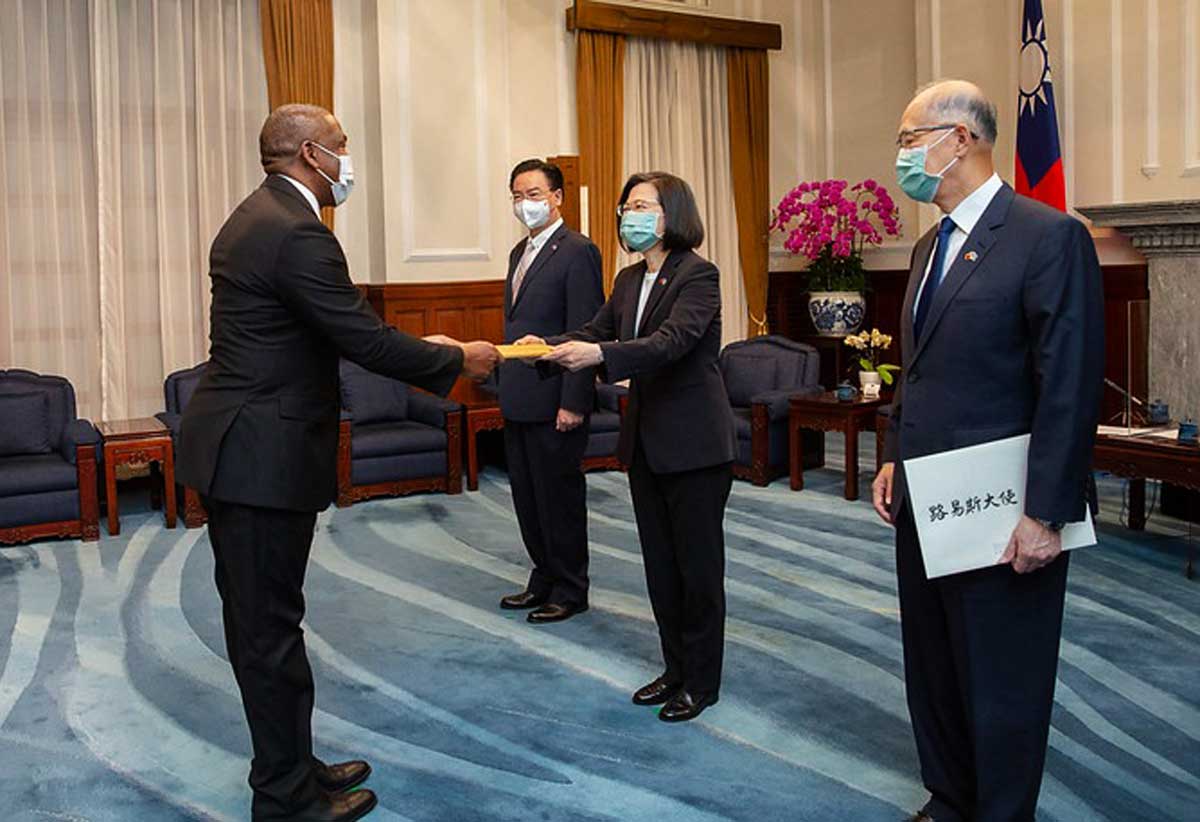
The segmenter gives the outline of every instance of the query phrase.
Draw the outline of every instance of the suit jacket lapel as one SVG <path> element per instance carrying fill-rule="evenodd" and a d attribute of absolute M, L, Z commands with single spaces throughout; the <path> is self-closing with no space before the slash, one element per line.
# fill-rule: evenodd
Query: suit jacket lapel
<path fill-rule="evenodd" d="M 955 260 L 947 261 L 950 267 L 933 297 L 933 302 L 926 318 L 921 339 L 917 341 L 913 359 L 917 358 L 934 332 L 939 321 L 957 293 L 974 273 L 979 270 L 996 240 L 993 230 L 1003 225 L 1015 192 L 1005 184 L 995 196 L 968 237 Z"/>
<path fill-rule="evenodd" d="M 672 252 L 664 264 L 652 288 L 642 313 L 642 321 L 639 327 L 637 336 L 644 336 L 651 316 L 672 281 L 674 274 L 674 270 L 683 259 L 683 254 L 679 252 Z M 633 309 L 636 315 L 636 302 Z"/>
<path fill-rule="evenodd" d="M 510 317 L 513 307 L 513 293 L 512 289 L 515 272 L 522 256 L 529 241 L 527 236 L 522 242 L 518 244 L 510 254 L 510 258 L 508 268 L 508 272 L 505 285 L 505 314 Z"/>
<path fill-rule="evenodd" d="M 535 275 L 543 268 L 558 249 L 561 242 L 566 235 L 567 227 L 564 222 L 553 234 L 537 254 L 523 278 L 520 289 L 513 300 L 512 306 L 513 311 L 521 301 Z"/>
<path fill-rule="evenodd" d="M 912 358 L 915 353 L 915 343 L 913 322 L 916 293 L 929 261 L 937 231 L 936 225 L 930 229 L 917 241 L 911 263 L 910 275 L 901 314 L 901 351 L 902 357 Z"/>

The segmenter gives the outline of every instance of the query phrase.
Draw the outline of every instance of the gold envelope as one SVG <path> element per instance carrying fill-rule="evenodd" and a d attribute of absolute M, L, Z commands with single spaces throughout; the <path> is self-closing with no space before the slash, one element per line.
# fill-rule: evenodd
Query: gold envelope
<path fill-rule="evenodd" d="M 548 354 L 553 350 L 553 346 L 542 344 L 528 344 L 524 345 L 507 344 L 495 346 L 503 359 L 536 359 Z"/>

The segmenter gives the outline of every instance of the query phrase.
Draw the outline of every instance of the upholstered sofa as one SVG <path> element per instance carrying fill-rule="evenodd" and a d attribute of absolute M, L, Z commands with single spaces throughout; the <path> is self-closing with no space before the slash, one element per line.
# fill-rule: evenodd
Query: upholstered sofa
<path fill-rule="evenodd" d="M 178 462 L 178 442 L 180 422 L 184 411 L 207 366 L 207 361 L 190 368 L 174 372 L 168 376 L 164 383 L 165 411 L 155 415 L 171 432 L 176 458 Z M 201 527 L 206 521 L 207 517 L 197 491 L 177 484 L 176 498 L 182 509 L 180 513 L 187 528 Z"/>
<path fill-rule="evenodd" d="M 99 539 L 99 510 L 97 468 L 101 454 L 99 431 L 88 420 L 77 418 L 75 390 L 67 379 L 19 369 L 0 370 L 0 544 L 25 542 L 44 537 L 76 537 L 88 542 Z"/>
<path fill-rule="evenodd" d="M 772 334 L 732 343 L 721 352 L 720 365 L 734 415 L 737 446 L 734 473 L 736 477 L 764 486 L 788 472 L 788 428 L 789 398 L 795 395 L 818 395 L 825 389 L 819 384 L 819 354 L 814 347 Z M 820 432 L 803 430 L 804 469 L 819 467 L 824 464 L 824 435 Z"/>
<path fill-rule="evenodd" d="M 372 497 L 401 495 L 422 491 L 440 491 L 456 495 L 462 492 L 462 405 L 413 388 L 402 382 L 369 372 L 354 363 L 343 360 L 340 366 L 342 415 L 338 447 L 338 483 L 337 506 L 344 507 Z"/>

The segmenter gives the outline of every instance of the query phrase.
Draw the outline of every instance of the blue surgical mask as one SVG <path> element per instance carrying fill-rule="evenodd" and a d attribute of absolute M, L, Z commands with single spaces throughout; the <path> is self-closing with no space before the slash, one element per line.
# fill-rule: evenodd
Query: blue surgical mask
<path fill-rule="evenodd" d="M 335 206 L 341 205 L 348 197 L 354 186 L 354 174 L 350 154 L 338 154 L 313 141 L 314 146 L 339 160 L 339 178 L 336 182 L 330 178 L 318 167 L 317 172 L 330 184 Z"/>
<path fill-rule="evenodd" d="M 640 212 L 628 211 L 621 218 L 619 231 L 621 239 L 626 248 L 633 252 L 642 252 L 652 247 L 660 240 L 662 235 L 658 233 L 657 227 L 660 214 L 653 212 Z"/>
<path fill-rule="evenodd" d="M 899 149 L 896 161 L 896 174 L 899 187 L 913 200 L 926 203 L 932 202 L 947 170 L 959 159 L 956 157 L 936 174 L 930 173 L 925 169 L 928 151 L 955 132 L 949 131 L 932 144 Z"/>

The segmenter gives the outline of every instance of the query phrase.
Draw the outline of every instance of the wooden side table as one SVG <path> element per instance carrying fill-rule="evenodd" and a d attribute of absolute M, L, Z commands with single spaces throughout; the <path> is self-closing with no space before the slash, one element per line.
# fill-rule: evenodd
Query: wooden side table
<path fill-rule="evenodd" d="M 465 435 L 467 447 L 467 484 L 468 490 L 474 491 L 478 489 L 478 474 L 479 470 L 478 461 L 477 435 L 480 431 L 489 430 L 502 430 L 504 426 L 503 417 L 499 405 L 481 405 L 479 406 L 467 406 L 465 413 L 466 419 L 466 430 Z"/>
<path fill-rule="evenodd" d="M 154 417 L 127 420 L 105 421 L 97 425 L 103 441 L 103 456 L 107 504 L 108 529 L 111 536 L 120 534 L 119 505 L 116 484 L 116 468 L 121 465 L 159 462 L 162 471 L 166 527 L 173 529 L 176 523 L 176 496 L 173 447 L 169 429 Z"/>
<path fill-rule="evenodd" d="M 804 428 L 822 431 L 842 431 L 845 436 L 846 475 L 844 497 L 848 500 L 859 499 L 858 480 L 858 434 L 860 430 L 873 430 L 875 426 L 875 415 L 878 409 L 890 401 L 882 398 L 868 400 L 860 397 L 852 402 L 840 402 L 831 391 L 818 396 L 793 396 L 789 402 L 789 459 L 792 490 L 801 490 L 803 486 L 803 459 L 800 429 Z"/>

